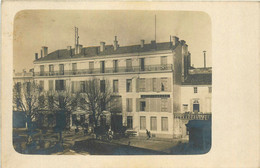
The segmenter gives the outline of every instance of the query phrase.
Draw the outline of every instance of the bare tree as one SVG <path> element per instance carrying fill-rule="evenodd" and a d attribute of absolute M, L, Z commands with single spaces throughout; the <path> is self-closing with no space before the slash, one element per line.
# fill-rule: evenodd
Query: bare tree
<path fill-rule="evenodd" d="M 64 122 L 66 128 L 69 128 L 70 124 L 70 120 L 71 112 L 76 109 L 77 105 L 78 97 L 74 95 L 72 95 L 69 91 L 65 90 L 61 91 L 55 91 L 47 92 L 47 102 L 48 109 L 54 113 L 61 112 L 65 114 L 66 119 Z"/>
<path fill-rule="evenodd" d="M 31 130 L 32 126 L 32 122 L 35 118 L 38 113 L 40 108 L 42 108 L 43 104 L 40 97 L 42 93 L 40 87 L 34 82 L 27 82 L 22 84 L 20 83 L 15 83 L 13 89 L 13 102 L 15 109 L 16 110 L 25 112 L 26 116 L 26 121 L 28 130 Z"/>
<path fill-rule="evenodd" d="M 65 129 L 69 129 L 70 127 L 70 122 L 71 112 L 76 109 L 77 105 L 77 98 L 76 96 L 71 94 L 69 91 L 65 90 L 61 91 L 55 91 L 47 92 L 47 98 L 48 104 L 47 102 L 48 109 L 54 113 L 56 117 L 56 128 L 60 135 L 60 140 L 62 143 L 62 131 Z"/>
<path fill-rule="evenodd" d="M 105 111 L 109 111 L 114 107 L 112 103 L 113 99 L 113 93 L 110 86 L 108 81 L 106 80 L 105 79 L 101 85 L 101 82 L 97 79 L 96 78 L 86 81 L 86 87 L 85 92 L 80 94 L 80 103 L 79 103 L 81 108 L 87 111 L 91 114 L 92 120 L 94 124 L 94 128 L 98 126 L 98 121 L 100 117 L 103 113 Z"/>

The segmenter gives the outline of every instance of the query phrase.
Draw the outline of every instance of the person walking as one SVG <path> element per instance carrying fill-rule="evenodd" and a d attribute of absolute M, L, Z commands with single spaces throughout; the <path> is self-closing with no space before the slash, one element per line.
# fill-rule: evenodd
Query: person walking
<path fill-rule="evenodd" d="M 149 132 L 146 128 L 147 139 L 150 139 L 151 137 L 150 130 Z"/>

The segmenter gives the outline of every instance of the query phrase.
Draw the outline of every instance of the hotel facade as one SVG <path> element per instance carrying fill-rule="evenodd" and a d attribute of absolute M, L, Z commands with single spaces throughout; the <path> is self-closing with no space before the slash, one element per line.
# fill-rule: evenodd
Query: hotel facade
<path fill-rule="evenodd" d="M 139 136 L 146 135 L 146 129 L 150 131 L 152 136 L 166 138 L 185 137 L 187 133 L 184 125 L 189 120 L 182 115 L 188 112 L 203 113 L 211 114 L 211 68 L 206 68 L 196 69 L 191 66 L 191 55 L 188 50 L 188 46 L 184 40 L 179 40 L 178 37 L 172 36 L 170 42 L 157 43 L 154 41 L 147 43 L 142 39 L 138 45 L 126 46 L 120 46 L 116 36 L 113 45 L 106 45 L 105 42 L 100 42 L 100 46 L 88 47 L 84 47 L 75 40 L 75 47 L 68 46 L 67 49 L 63 49 L 48 53 L 48 47 L 42 47 L 41 54 L 36 53 L 35 58 L 32 79 L 38 83 L 45 91 L 59 91 L 66 90 L 72 93 L 80 92 L 84 93 L 86 89 L 86 81 L 95 78 L 99 80 L 100 87 L 109 83 L 113 92 L 114 100 L 118 105 L 120 110 L 115 113 L 116 115 L 111 116 L 109 123 L 114 127 L 127 126 L 128 130 L 135 131 Z M 73 118 L 79 118 L 89 122 L 89 112 L 80 110 L 74 112 L 72 116 L 72 127 L 73 125 Z M 18 82 L 21 78 L 15 76 L 14 80 Z"/>

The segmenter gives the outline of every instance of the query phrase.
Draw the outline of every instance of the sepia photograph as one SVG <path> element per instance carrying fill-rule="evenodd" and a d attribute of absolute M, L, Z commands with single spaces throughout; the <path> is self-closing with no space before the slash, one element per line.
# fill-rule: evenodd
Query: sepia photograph
<path fill-rule="evenodd" d="M 165 2 L 144 1 L 132 2 L 112 1 L 93 2 L 53 0 L 43 1 L 34 0 L 22 1 L 5 0 L 2 4 L 1 33 L 2 38 L 1 51 L 1 92 L 0 96 L 1 116 L 1 168 L 36 168 L 72 168 L 119 168 L 123 167 L 144 168 L 248 168 L 258 168 L 260 164 L 260 141 L 259 84 L 260 80 L 259 61 L 259 2 Z"/>
<path fill-rule="evenodd" d="M 25 10 L 17 13 L 14 19 L 13 60 L 13 146 L 16 152 L 23 154 L 44 155 L 188 155 L 208 153 L 211 147 L 211 121 L 212 117 L 211 102 L 212 97 L 211 18 L 205 12 L 177 11 L 124 11 L 56 10 Z"/>

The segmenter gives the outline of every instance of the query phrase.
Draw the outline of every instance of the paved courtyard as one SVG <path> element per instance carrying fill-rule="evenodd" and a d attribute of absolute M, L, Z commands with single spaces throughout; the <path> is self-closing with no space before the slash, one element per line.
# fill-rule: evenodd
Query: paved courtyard
<path fill-rule="evenodd" d="M 169 154 L 180 153 L 182 149 L 176 147 L 188 143 L 188 139 L 170 139 L 152 138 L 148 139 L 145 137 L 138 136 L 134 137 L 114 139 L 110 141 L 105 141 L 97 140 L 91 135 L 84 135 L 83 132 L 76 133 L 73 131 L 63 131 L 63 144 L 61 147 L 59 144 L 59 138 L 58 134 L 51 131 L 47 131 L 46 133 L 37 132 L 34 136 L 34 142 L 39 142 L 40 139 L 45 145 L 39 145 L 36 143 L 33 153 L 38 154 L 46 154 L 69 155 L 73 155 L 104 154 Z M 16 137 L 18 134 L 20 138 L 21 137 L 26 137 L 26 130 L 15 130 Z M 24 139 L 20 140 L 22 144 L 26 143 Z M 17 138 L 13 141 L 17 144 L 18 141 Z"/>

